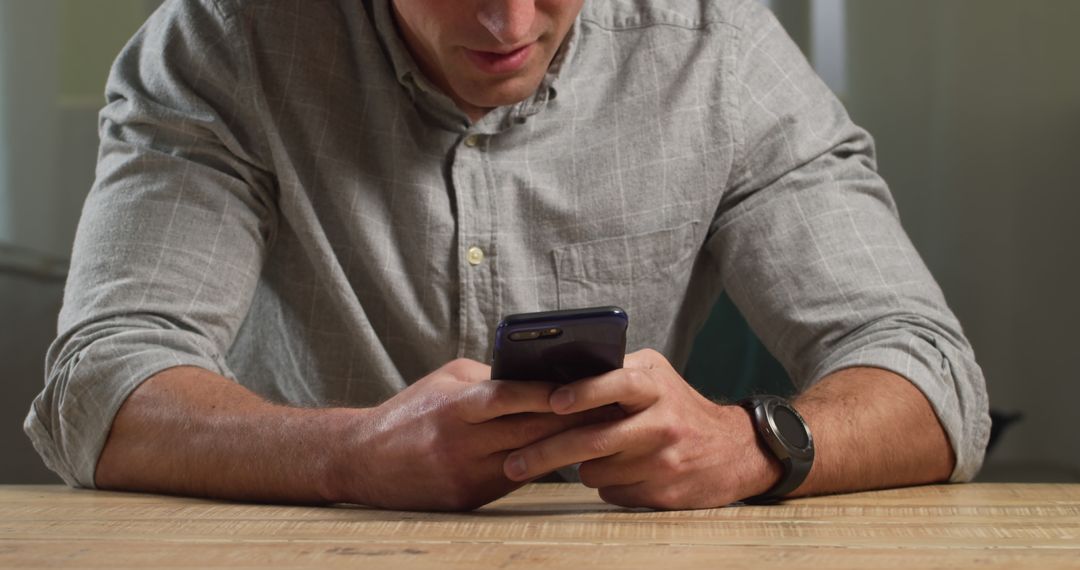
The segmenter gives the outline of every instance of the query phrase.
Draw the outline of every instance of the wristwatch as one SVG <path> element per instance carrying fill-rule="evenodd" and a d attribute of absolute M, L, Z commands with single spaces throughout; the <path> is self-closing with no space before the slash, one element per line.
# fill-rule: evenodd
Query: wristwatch
<path fill-rule="evenodd" d="M 768 503 L 775 502 L 796 489 L 805 480 L 811 469 L 814 458 L 813 438 L 805 421 L 786 399 L 778 396 L 754 396 L 741 401 L 738 404 L 749 411 L 757 434 L 782 465 L 784 471 L 779 481 L 765 493 L 743 500 L 744 503 Z"/>

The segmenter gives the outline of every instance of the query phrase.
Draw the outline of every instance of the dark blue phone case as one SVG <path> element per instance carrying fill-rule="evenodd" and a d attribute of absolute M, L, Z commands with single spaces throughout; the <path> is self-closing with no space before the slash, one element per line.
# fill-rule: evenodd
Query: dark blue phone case
<path fill-rule="evenodd" d="M 492 367 L 492 378 L 499 380 L 536 380 L 563 384 L 608 372 L 623 367 L 628 321 L 627 314 L 621 308 L 609 306 L 591 308 L 519 314 L 505 317 L 496 330 Z M 559 334 L 550 334 L 557 329 Z"/>

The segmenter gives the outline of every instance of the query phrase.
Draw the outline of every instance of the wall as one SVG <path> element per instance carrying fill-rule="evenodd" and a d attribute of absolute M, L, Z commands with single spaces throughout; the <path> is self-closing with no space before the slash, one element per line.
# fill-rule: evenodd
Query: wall
<path fill-rule="evenodd" d="M 5 370 L 0 388 L 0 449 L 4 454 L 0 467 L 0 483 L 58 481 L 43 465 L 20 428 L 33 397 L 42 388 L 44 353 L 54 334 L 66 263 L 83 200 L 93 181 L 97 147 L 97 113 L 104 101 L 104 84 L 112 59 L 158 2 L 143 0 L 112 0 L 103 3 L 80 0 L 0 0 L 0 318 L 0 354 Z"/>
<path fill-rule="evenodd" d="M 988 381 L 993 407 L 1024 413 L 1024 418 L 1006 433 L 983 474 L 986 479 L 1080 480 L 1080 431 L 1073 429 L 1073 406 L 1080 398 L 1074 356 L 1078 342 L 1080 274 L 1080 225 L 1073 220 L 1080 209 L 1080 171 L 1075 155 L 1080 149 L 1080 36 L 1076 33 L 1080 4 L 1072 0 L 907 0 L 903 2 L 873 1 L 848 2 L 849 109 L 878 138 L 881 170 L 892 186 L 906 227 L 944 289 L 974 345 Z"/>
<path fill-rule="evenodd" d="M 53 150 L 60 135 L 57 126 L 57 117 L 50 98 L 41 95 L 56 93 L 56 25 L 57 14 L 55 2 L 1 2 L 0 7 L 0 70 L 3 107 L 0 111 L 4 128 L 0 133 L 0 141 L 3 169 L 0 173 L 0 197 L 6 206 L 0 227 L 0 240 L 10 243 L 25 243 L 54 250 L 64 237 L 54 235 L 48 222 L 55 199 L 57 168 L 52 164 Z"/>

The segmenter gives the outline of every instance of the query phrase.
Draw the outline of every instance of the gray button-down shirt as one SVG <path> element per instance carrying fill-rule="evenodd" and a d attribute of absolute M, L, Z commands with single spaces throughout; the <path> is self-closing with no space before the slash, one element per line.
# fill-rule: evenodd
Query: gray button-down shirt
<path fill-rule="evenodd" d="M 725 288 L 763 340 L 802 388 L 846 366 L 876 366 L 903 374 L 928 396 L 956 451 L 955 481 L 970 478 L 980 466 L 989 429 L 984 381 L 959 325 L 902 229 L 887 187 L 875 172 L 872 142 L 848 117 L 771 15 L 753 0 L 589 1 L 535 96 L 472 123 L 421 74 L 396 33 L 387 0 L 171 0 L 158 11 L 119 56 L 108 83 L 98 172 L 79 227 L 57 338 L 47 357 L 47 384 L 27 418 L 26 429 L 47 464 L 71 484 L 92 487 L 95 465 L 116 410 L 141 381 L 170 366 L 195 365 L 227 375 L 269 399 L 301 406 L 376 404 L 454 357 L 489 360 L 495 324 L 506 313 L 613 304 L 626 308 L 631 320 L 627 349 L 656 348 L 679 367 L 718 293 Z"/>

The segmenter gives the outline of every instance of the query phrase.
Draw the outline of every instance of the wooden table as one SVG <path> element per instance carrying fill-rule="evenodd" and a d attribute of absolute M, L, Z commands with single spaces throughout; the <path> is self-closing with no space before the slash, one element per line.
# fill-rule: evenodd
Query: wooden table
<path fill-rule="evenodd" d="M 343 567 L 368 568 L 663 568 L 922 568 L 1080 568 L 1080 485 L 976 484 L 926 487 L 797 500 L 774 506 L 744 506 L 698 511 L 666 512 L 621 509 L 601 502 L 594 491 L 577 485 L 533 484 L 476 512 L 459 514 L 405 513 L 346 506 L 326 508 L 238 504 L 170 497 L 71 490 L 60 486 L 0 486 L 0 567 L 207 568 Z"/>

